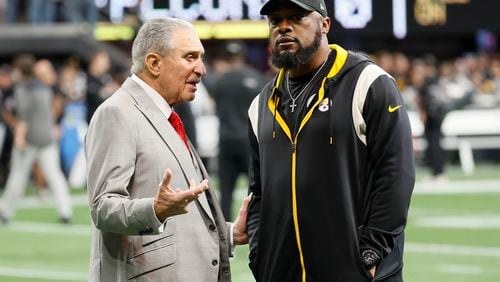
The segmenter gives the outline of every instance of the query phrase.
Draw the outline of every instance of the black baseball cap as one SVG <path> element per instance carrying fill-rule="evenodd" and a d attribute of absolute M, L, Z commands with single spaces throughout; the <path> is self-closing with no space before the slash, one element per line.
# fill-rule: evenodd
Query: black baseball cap
<path fill-rule="evenodd" d="M 308 11 L 316 11 L 326 18 L 327 12 L 326 6 L 324 0 L 270 0 L 264 4 L 261 9 L 260 12 L 261 15 L 268 15 L 287 2 L 292 3 Z"/>

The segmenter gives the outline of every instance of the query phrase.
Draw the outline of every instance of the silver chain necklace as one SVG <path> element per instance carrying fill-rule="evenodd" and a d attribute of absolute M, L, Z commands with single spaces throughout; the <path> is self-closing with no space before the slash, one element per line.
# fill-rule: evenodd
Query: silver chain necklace
<path fill-rule="evenodd" d="M 312 82 L 320 72 L 328 60 L 328 56 L 327 58 L 322 64 L 310 80 L 301 90 L 295 97 L 292 96 L 289 85 L 289 71 L 287 71 L 286 78 L 286 85 L 288 94 L 292 101 L 292 103 L 289 107 L 291 108 L 291 112 L 293 113 L 295 109 L 296 106 L 297 108 L 296 100 L 304 93 L 305 89 L 307 89 Z"/>

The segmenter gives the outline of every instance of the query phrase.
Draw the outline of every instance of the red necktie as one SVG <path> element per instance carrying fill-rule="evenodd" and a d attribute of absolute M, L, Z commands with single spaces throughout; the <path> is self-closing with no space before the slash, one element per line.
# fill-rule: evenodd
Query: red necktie
<path fill-rule="evenodd" d="M 179 135 L 184 142 L 188 149 L 190 149 L 184 127 L 182 121 L 179 116 L 176 112 L 172 111 L 170 116 L 169 119 L 170 122 L 173 127 Z"/>

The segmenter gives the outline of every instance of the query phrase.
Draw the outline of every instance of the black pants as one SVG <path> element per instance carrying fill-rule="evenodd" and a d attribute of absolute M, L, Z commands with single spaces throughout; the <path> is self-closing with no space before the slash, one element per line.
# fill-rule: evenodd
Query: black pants
<path fill-rule="evenodd" d="M 247 140 L 225 140 L 223 139 L 219 141 L 218 169 L 219 181 L 220 181 L 221 203 L 222 210 L 226 220 L 231 221 L 232 219 L 231 214 L 233 197 L 233 193 L 238 176 L 242 173 L 246 175 L 248 174 L 249 160 L 249 146 Z"/>
<path fill-rule="evenodd" d="M 425 136 L 427 143 L 426 157 L 426 161 L 431 170 L 433 176 L 443 174 L 446 160 L 446 152 L 442 147 L 440 142 L 442 138 L 441 128 L 442 120 L 429 120 L 425 127 Z"/>

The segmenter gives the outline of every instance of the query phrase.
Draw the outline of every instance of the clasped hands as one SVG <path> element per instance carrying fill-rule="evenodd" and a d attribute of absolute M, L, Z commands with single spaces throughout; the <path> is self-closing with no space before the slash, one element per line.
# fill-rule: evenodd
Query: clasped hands
<path fill-rule="evenodd" d="M 159 189 L 154 201 L 154 211 L 158 219 L 162 222 L 168 217 L 187 213 L 188 211 L 187 206 L 193 201 L 198 198 L 201 193 L 205 192 L 208 188 L 208 181 L 206 178 L 197 185 L 194 180 L 190 180 L 190 186 L 188 190 L 175 189 L 171 187 L 172 171 L 167 169 L 159 186 Z M 244 198 L 237 217 L 233 224 L 233 239 L 235 244 L 239 245 L 248 243 L 248 236 L 246 230 L 246 226 L 247 208 L 251 198 L 251 195 Z"/>

